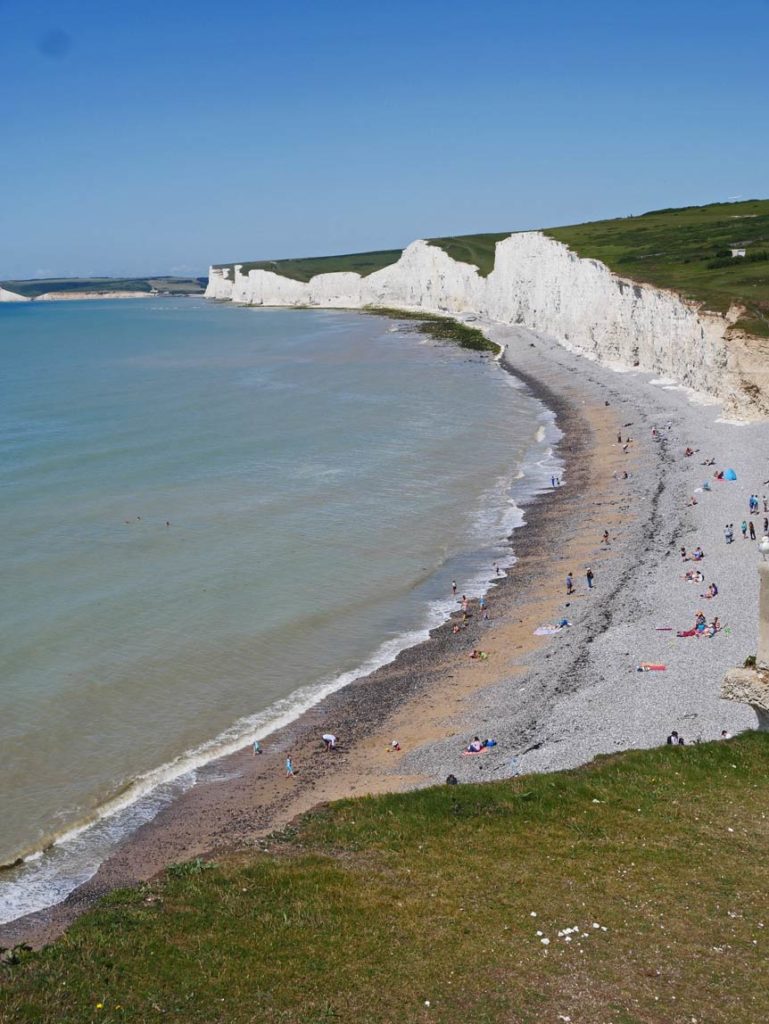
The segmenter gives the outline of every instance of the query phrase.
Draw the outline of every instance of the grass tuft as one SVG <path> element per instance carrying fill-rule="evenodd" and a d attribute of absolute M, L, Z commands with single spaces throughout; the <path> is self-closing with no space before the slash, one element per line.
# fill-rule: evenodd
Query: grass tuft
<path fill-rule="evenodd" d="M 497 354 L 500 346 L 486 338 L 479 329 L 470 327 L 452 318 L 435 314 L 411 311 L 405 311 L 394 308 L 370 306 L 364 307 L 363 312 L 392 318 L 403 322 L 402 326 L 403 330 L 427 335 L 435 340 L 448 342 L 473 351 Z"/>

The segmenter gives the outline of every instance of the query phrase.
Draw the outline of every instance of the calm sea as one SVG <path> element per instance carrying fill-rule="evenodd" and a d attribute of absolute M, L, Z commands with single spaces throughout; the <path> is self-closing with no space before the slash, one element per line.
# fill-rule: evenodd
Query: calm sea
<path fill-rule="evenodd" d="M 503 540 L 522 519 L 515 501 L 550 480 L 551 415 L 493 362 L 398 331 L 389 320 L 335 311 L 256 310 L 207 304 L 201 299 L 0 305 L 0 401 L 2 584 L 0 591 L 0 822 L 0 863 L 27 856 L 27 863 L 0 875 L 0 921 L 52 903 L 92 873 L 110 845 L 193 780 L 196 766 L 269 730 L 363 669 L 381 664 L 446 616 L 453 576 L 465 593 L 484 590 L 494 560 L 510 561 Z"/>

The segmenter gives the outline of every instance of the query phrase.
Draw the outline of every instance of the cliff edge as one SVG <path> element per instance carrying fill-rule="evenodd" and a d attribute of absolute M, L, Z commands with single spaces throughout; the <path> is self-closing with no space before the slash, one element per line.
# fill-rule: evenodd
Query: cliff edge
<path fill-rule="evenodd" d="M 598 260 L 581 258 L 564 244 L 538 231 L 512 234 L 496 243 L 494 269 L 484 277 L 474 265 L 453 260 L 442 248 L 421 239 L 410 244 L 396 262 L 364 277 L 352 272 L 318 274 L 305 283 L 259 268 L 241 274 L 240 267 L 211 267 L 206 297 L 258 306 L 306 306 L 324 308 L 394 307 L 457 316 L 470 315 L 507 324 L 516 324 L 550 336 L 569 349 L 618 369 L 634 368 L 667 378 L 722 403 L 726 414 L 746 420 L 769 417 L 769 340 L 742 335 L 733 328 L 742 311 L 735 306 L 725 314 L 705 312 L 699 303 L 687 301 L 674 292 L 621 278 Z"/>

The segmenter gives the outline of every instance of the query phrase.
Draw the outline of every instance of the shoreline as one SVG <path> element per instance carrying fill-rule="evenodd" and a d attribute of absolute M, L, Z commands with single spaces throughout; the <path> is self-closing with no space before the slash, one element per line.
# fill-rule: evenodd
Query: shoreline
<path fill-rule="evenodd" d="M 112 792 L 89 814 L 65 826 L 60 832 L 49 832 L 42 842 L 16 853 L 0 866 L 0 882 L 18 867 L 37 865 L 51 851 L 56 851 L 64 865 L 60 878 L 70 877 L 73 891 L 75 870 L 67 863 L 66 844 L 95 828 L 115 837 L 105 858 L 136 829 L 155 816 L 158 808 L 182 797 L 187 788 L 196 784 L 195 775 L 247 747 L 256 738 L 262 740 L 285 729 L 337 691 L 391 664 L 403 651 L 428 641 L 436 628 L 445 625 L 457 604 L 434 594 L 415 617 L 402 622 L 394 635 L 385 633 L 354 668 L 341 670 L 300 687 L 259 711 L 243 715 L 212 738 L 208 738 L 158 766 L 141 772 Z M 510 544 L 520 527 L 522 495 L 517 494 L 499 527 L 482 540 L 473 539 L 472 567 L 464 563 L 454 575 L 462 579 L 462 589 L 476 599 L 495 581 L 482 579 L 488 567 L 497 560 L 506 567 L 514 557 Z M 524 505 L 544 486 L 544 474 L 549 471 L 553 445 L 557 443 L 557 431 L 553 430 L 554 416 L 541 402 L 534 414 L 539 425 L 536 445 L 533 439 L 517 461 L 508 463 L 508 478 L 504 489 L 507 496 L 522 476 Z M 28 880 L 41 891 L 49 885 L 56 891 L 55 863 L 51 873 L 44 871 Z M 471 352 L 472 362 L 486 365 L 483 371 L 496 376 L 498 368 L 489 366 L 491 361 Z M 97 835 L 94 856 L 89 858 L 92 871 L 102 845 Z M 411 346 L 429 339 L 429 332 L 406 343 Z M 23 880 L 11 875 L 10 886 L 23 885 Z M 379 320 L 390 322 L 398 317 L 382 313 Z M 0 928 L 12 925 L 17 918 L 0 924 Z M 14 899 L 9 893 L 9 910 Z M 353 310 L 353 320 L 361 317 Z M 554 461 L 553 470 L 561 472 Z M 82 879 L 88 868 L 79 873 Z M 413 333 L 413 328 L 400 333 Z"/>
<path fill-rule="evenodd" d="M 343 796 L 443 782 L 447 764 L 462 779 L 514 774 L 519 770 L 551 770 L 560 766 L 555 744 L 539 736 L 551 730 L 558 704 L 580 689 L 581 678 L 569 685 L 569 670 L 544 672 L 550 680 L 538 680 L 530 659 L 544 649 L 544 660 L 568 657 L 572 646 L 561 637 L 533 638 L 531 623 L 551 621 L 563 606 L 561 561 L 586 557 L 598 568 L 599 582 L 616 568 L 626 586 L 629 557 L 638 553 L 639 528 L 654 520 L 667 479 L 656 488 L 644 484 L 651 508 L 643 517 L 611 478 L 611 466 L 633 464 L 645 476 L 654 469 L 665 479 L 665 451 L 646 440 L 636 442 L 629 458 L 615 451 L 607 460 L 605 447 L 620 424 L 639 415 L 637 391 L 648 399 L 651 385 L 629 388 L 630 380 L 573 356 L 526 332 L 487 324 L 484 328 L 508 344 L 503 365 L 553 412 L 562 436 L 555 452 L 565 459 L 565 486 L 535 497 L 523 507 L 527 522 L 513 533 L 516 562 L 506 579 L 490 579 L 491 624 L 472 619 L 459 644 L 448 623 L 433 630 L 429 640 L 401 652 L 393 662 L 335 692 L 271 737 L 264 758 L 253 758 L 247 749 L 211 763 L 198 782 L 120 846 L 89 880 L 60 904 L 0 927 L 0 942 L 44 944 L 56 936 L 109 889 L 145 881 L 173 862 L 199 856 L 222 856 L 226 851 L 256 845 L 263 837 L 319 803 Z M 496 728 L 486 734 L 503 736 L 502 710 L 530 676 L 535 684 L 513 711 L 512 731 L 487 758 L 459 760 L 462 730 L 480 731 L 479 718 Z M 592 602 L 589 644 L 609 628 L 616 588 Z M 605 519 L 616 518 L 619 535 L 609 552 L 597 550 L 596 502 L 606 506 Z M 343 737 L 343 749 L 328 756 L 319 749 L 319 734 L 329 729 Z M 282 758 L 289 749 L 301 772 L 296 780 L 281 779 Z M 467 664 L 467 649 L 482 643 L 492 651 L 488 662 Z M 386 753 L 390 735 L 401 739 L 401 755 Z"/>
<path fill-rule="evenodd" d="M 343 731 L 337 724 L 335 730 L 360 742 L 374 732 L 412 696 L 416 687 L 427 691 L 438 672 L 428 665 L 451 655 L 455 643 L 450 619 L 430 630 L 428 638 L 401 650 L 395 658 L 368 675 L 360 676 L 321 699 L 284 726 L 268 734 L 262 744 L 278 750 L 279 760 L 288 747 L 311 745 L 322 729 L 318 722 L 348 718 L 351 726 Z M 258 769 L 247 747 L 208 762 L 199 769 L 198 783 L 177 796 L 152 819 L 144 824 L 106 858 L 94 875 L 61 902 L 0 926 L 0 943 L 18 941 L 46 942 L 51 935 L 57 934 L 105 892 L 117 886 L 141 881 L 171 863 L 169 850 L 161 835 L 168 819 L 176 819 L 182 807 L 196 802 L 195 795 L 207 787 L 220 789 L 220 784 L 210 782 L 208 776 L 240 770 L 244 756 L 254 769 Z M 578 430 L 570 425 L 575 411 L 543 382 L 517 371 L 503 363 L 502 368 L 520 381 L 551 414 L 562 436 L 553 449 L 557 459 L 570 431 L 573 435 L 572 450 L 582 452 Z M 552 500 L 552 492 L 539 493 L 520 505 L 526 520 L 507 537 L 514 575 L 524 534 L 536 533 L 536 510 L 543 502 Z M 284 807 L 285 801 L 279 799 L 269 812 L 254 815 L 260 835 L 314 805 L 302 797 L 299 810 Z M 175 837 L 173 861 L 210 853 L 208 842 L 200 842 L 184 830 L 184 837 Z M 489 578 L 487 594 L 494 593 L 495 604 L 511 587 L 511 575 Z M 479 641 L 484 631 L 475 617 L 461 639 Z M 344 767 L 346 756 L 341 749 L 331 763 L 322 764 L 322 775 Z M 164 850 L 162 857 L 146 856 L 146 842 L 154 846 L 156 835 Z M 128 868 L 124 854 L 138 844 L 131 861 L 142 860 L 144 866 Z M 304 780 L 299 776 L 300 790 L 315 790 L 318 779 Z M 565 497 L 572 472 L 566 462 L 563 473 L 566 483 L 560 490 Z M 218 829 L 212 838 L 214 848 L 219 846 L 222 832 Z M 389 692 L 383 697 L 379 684 L 384 682 Z M 351 708 L 343 708 L 349 692 Z M 228 846 L 240 840 L 227 837 Z"/>

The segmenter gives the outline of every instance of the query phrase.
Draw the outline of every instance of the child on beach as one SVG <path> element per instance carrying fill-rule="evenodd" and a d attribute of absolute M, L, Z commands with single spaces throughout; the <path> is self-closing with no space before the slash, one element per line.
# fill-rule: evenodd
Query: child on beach
<path fill-rule="evenodd" d="M 294 777 L 295 772 L 292 760 L 290 753 L 286 758 L 285 764 L 286 778 Z"/>

